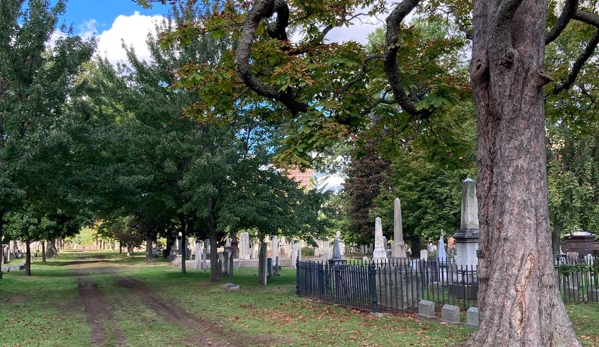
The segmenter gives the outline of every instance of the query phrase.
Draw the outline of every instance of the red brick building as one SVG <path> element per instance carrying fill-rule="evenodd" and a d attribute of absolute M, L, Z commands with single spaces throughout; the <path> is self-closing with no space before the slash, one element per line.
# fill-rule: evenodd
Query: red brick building
<path fill-rule="evenodd" d="M 298 182 L 303 186 L 307 188 L 308 189 L 312 189 L 313 187 L 314 189 L 312 180 L 313 176 L 313 170 L 309 169 L 308 169 L 304 171 L 298 170 L 286 170 L 287 175 Z"/>

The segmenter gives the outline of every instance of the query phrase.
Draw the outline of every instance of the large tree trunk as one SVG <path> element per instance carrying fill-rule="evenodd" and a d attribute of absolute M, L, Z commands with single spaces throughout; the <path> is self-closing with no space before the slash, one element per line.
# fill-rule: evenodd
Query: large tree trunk
<path fill-rule="evenodd" d="M 30 242 L 31 241 L 27 240 L 25 242 L 26 247 L 25 258 L 25 276 L 31 276 L 31 251 Z"/>
<path fill-rule="evenodd" d="M 478 133 L 478 190 L 480 231 L 479 288 L 478 298 L 480 326 L 469 342 L 470 346 L 524 346 L 528 347 L 579 346 L 556 285 L 548 212 L 543 85 L 549 81 L 544 72 L 544 39 L 547 2 L 543 0 L 476 0 L 474 6 L 473 27 L 474 31 L 471 73 L 471 83 L 477 107 Z"/>
<path fill-rule="evenodd" d="M 41 245 L 42 247 L 42 262 L 43 264 L 47 264 L 46 261 L 46 250 L 45 243 L 46 245 L 45 241 L 42 241 Z"/>
<path fill-rule="evenodd" d="M 56 247 L 56 240 L 53 239 L 49 241 L 48 242 L 46 250 L 46 256 L 47 258 L 51 258 L 58 257 L 58 251 Z"/>
<path fill-rule="evenodd" d="M 153 246 L 153 242 L 152 237 L 147 237 L 146 242 L 146 254 L 145 261 L 153 261 L 153 254 L 152 250 Z"/>

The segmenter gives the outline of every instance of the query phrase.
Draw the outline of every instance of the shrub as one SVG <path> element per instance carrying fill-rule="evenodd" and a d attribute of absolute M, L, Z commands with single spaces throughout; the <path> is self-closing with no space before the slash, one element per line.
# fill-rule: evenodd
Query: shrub
<path fill-rule="evenodd" d="M 304 247 L 301 249 L 301 253 L 303 257 L 307 257 L 314 256 L 314 249 L 309 247 Z"/>

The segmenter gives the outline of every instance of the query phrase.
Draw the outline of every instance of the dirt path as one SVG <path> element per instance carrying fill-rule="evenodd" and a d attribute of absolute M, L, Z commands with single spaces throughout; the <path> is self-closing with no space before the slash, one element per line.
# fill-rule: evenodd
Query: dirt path
<path fill-rule="evenodd" d="M 142 302 L 146 309 L 152 311 L 154 316 L 183 328 L 187 332 L 176 342 L 176 346 L 226 346 L 241 347 L 251 345 L 269 345 L 269 340 L 266 338 L 241 336 L 233 331 L 225 329 L 191 313 L 172 301 L 167 302 L 157 293 L 140 280 L 132 277 L 119 274 L 119 266 L 101 260 L 93 261 L 81 260 L 81 263 L 73 262 L 75 272 L 78 277 L 79 285 L 79 299 L 87 316 L 88 321 L 92 328 L 90 339 L 92 346 L 127 346 L 127 340 L 116 324 L 113 312 L 131 302 Z M 110 273 L 118 287 L 127 289 L 123 294 L 119 293 L 118 298 L 110 298 L 101 291 L 91 275 L 102 274 Z"/>
<path fill-rule="evenodd" d="M 79 296 L 83 304 L 88 321 L 92 328 L 90 340 L 93 345 L 103 346 L 109 339 L 109 335 L 113 335 L 117 346 L 126 346 L 125 338 L 114 322 L 113 311 L 110 304 L 106 300 L 104 294 L 99 290 L 97 284 L 91 279 L 79 274 Z"/>

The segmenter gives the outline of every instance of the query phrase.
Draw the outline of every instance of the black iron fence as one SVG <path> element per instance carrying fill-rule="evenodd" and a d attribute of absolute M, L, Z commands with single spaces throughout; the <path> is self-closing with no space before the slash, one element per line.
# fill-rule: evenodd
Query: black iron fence
<path fill-rule="evenodd" d="M 558 284 L 563 300 L 567 303 L 593 301 L 599 301 L 599 257 L 586 256 L 584 257 L 574 257 L 558 256 L 555 263 L 558 277 Z"/>
<path fill-rule="evenodd" d="M 297 262 L 296 295 L 313 298 L 322 302 L 346 306 L 374 312 L 389 311 L 417 311 L 420 300 L 434 301 L 438 307 L 448 303 L 466 309 L 477 306 L 478 279 L 475 266 L 459 266 L 452 261 L 424 260 L 401 258 L 391 258 L 383 261 L 343 260 L 317 261 L 301 261 Z M 565 302 L 599 301 L 599 283 L 597 275 L 599 268 L 599 259 L 584 258 L 579 260 L 556 259 L 559 287 Z"/>

